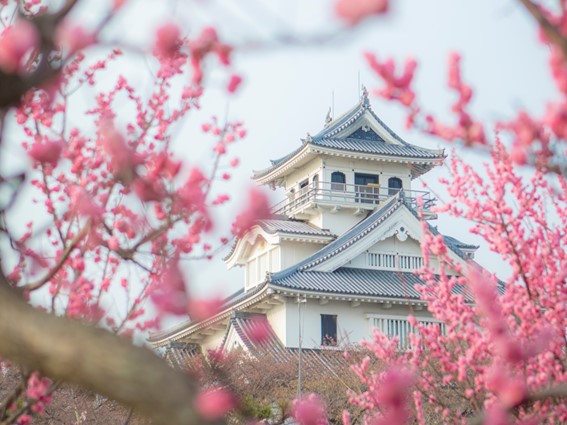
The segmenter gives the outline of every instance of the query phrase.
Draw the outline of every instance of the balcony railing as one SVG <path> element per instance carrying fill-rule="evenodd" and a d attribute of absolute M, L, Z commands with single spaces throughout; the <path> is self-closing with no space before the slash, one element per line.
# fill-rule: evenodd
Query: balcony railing
<path fill-rule="evenodd" d="M 330 182 L 312 182 L 294 193 L 288 193 L 288 198 L 272 207 L 274 214 L 283 214 L 287 215 L 299 213 L 309 208 L 319 205 L 334 207 L 354 207 L 360 209 L 370 210 L 394 196 L 399 194 L 410 206 L 417 209 L 418 205 L 418 198 L 422 198 L 424 212 L 426 212 L 436 203 L 430 192 L 383 187 L 376 185 L 358 185 Z"/>

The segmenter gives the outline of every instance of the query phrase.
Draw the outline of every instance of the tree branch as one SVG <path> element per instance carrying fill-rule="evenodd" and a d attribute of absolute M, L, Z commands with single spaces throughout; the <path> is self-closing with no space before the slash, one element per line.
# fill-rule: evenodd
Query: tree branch
<path fill-rule="evenodd" d="M 8 283 L 5 277 L 0 273 L 0 356 L 54 379 L 76 384 L 120 402 L 153 419 L 155 424 L 181 425 L 205 423 L 195 411 L 193 401 L 198 391 L 196 384 L 186 376 L 168 367 L 165 363 L 146 348 L 132 346 L 129 342 L 101 329 L 85 325 L 73 320 L 54 316 L 30 307 Z"/>
<path fill-rule="evenodd" d="M 543 401 L 554 398 L 563 399 L 567 398 L 567 383 L 563 383 L 553 387 L 541 390 L 529 395 L 524 398 L 519 402 L 513 406 L 509 407 L 509 411 L 526 404 L 531 403 L 538 401 Z M 474 417 L 469 421 L 469 425 L 483 425 L 485 418 L 485 414 L 483 413 Z"/>
<path fill-rule="evenodd" d="M 565 60 L 567 60 L 567 38 L 562 34 L 557 26 L 551 23 L 541 10 L 538 5 L 530 0 L 519 0 L 538 23 L 548 39 L 560 49 L 563 55 Z"/>

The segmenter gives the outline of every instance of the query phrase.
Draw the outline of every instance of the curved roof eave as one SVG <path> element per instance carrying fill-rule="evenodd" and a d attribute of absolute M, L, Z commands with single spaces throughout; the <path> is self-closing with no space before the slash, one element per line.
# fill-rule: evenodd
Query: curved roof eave
<path fill-rule="evenodd" d="M 168 329 L 163 330 L 150 335 L 146 340 L 152 347 L 157 348 L 162 347 L 173 341 L 183 338 L 201 329 L 205 328 L 229 317 L 232 313 L 234 309 L 245 308 L 259 301 L 268 295 L 268 286 L 266 280 L 248 293 L 244 293 L 244 297 L 237 297 L 236 302 L 229 302 L 221 311 L 207 319 L 198 322 L 186 321 Z"/>
<path fill-rule="evenodd" d="M 434 166 L 443 161 L 446 157 L 443 150 L 429 150 L 433 153 L 438 155 L 434 157 L 429 157 L 393 155 L 389 155 L 384 153 L 376 154 L 361 151 L 349 150 L 345 150 L 321 146 L 311 143 L 306 143 L 301 150 L 296 152 L 295 155 L 291 156 L 275 166 L 256 172 L 253 177 L 257 183 L 264 184 L 283 176 L 285 172 L 302 160 L 308 155 L 316 153 L 327 154 L 335 156 L 342 156 L 360 159 L 366 159 L 378 161 L 393 162 L 410 162 L 415 166 L 426 165 L 425 169 L 416 171 L 414 178 L 424 173 Z"/>

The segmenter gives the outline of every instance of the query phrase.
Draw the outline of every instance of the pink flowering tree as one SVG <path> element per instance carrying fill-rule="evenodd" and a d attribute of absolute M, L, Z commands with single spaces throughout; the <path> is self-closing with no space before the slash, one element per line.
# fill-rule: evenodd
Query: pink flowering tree
<path fill-rule="evenodd" d="M 400 353 L 397 342 L 376 331 L 367 346 L 376 357 L 389 365 L 384 371 L 373 370 L 368 359 L 353 367 L 368 390 L 352 396 L 352 403 L 365 410 L 365 423 L 379 424 L 436 423 L 518 424 L 563 423 L 567 420 L 567 328 L 565 275 L 567 220 L 567 192 L 565 158 L 567 39 L 565 3 L 551 10 L 535 1 L 519 1 L 540 25 L 540 40 L 549 50 L 550 75 L 557 88 L 557 98 L 549 101 L 544 116 L 537 116 L 521 110 L 512 118 L 498 122 L 494 131 L 470 113 L 473 89 L 461 75 L 461 55 L 454 53 L 449 57 L 448 88 L 456 94 L 451 109 L 454 119 L 451 123 L 431 114 L 422 106 L 412 85 L 417 63 L 411 59 L 401 65 L 370 52 L 365 54 L 368 64 L 382 82 L 373 94 L 398 103 L 407 111 L 407 126 L 449 142 L 458 142 L 489 153 L 490 159 L 482 171 L 475 169 L 455 156 L 450 165 L 451 179 L 442 179 L 450 197 L 437 211 L 473 222 L 471 232 L 482 237 L 513 271 L 504 283 L 483 271 L 472 260 L 464 267 L 452 261 L 442 238 L 424 224 L 423 253 L 426 264 L 419 272 L 426 283 L 420 290 L 430 312 L 443 325 L 435 326 L 420 324 L 410 315 L 410 321 L 417 331 L 411 336 L 411 350 Z M 439 270 L 430 264 L 433 256 L 440 262 Z M 530 171 L 518 169 L 520 165 L 531 165 Z M 349 415 L 345 412 L 345 423 L 350 423 Z"/>
<path fill-rule="evenodd" d="M 499 424 L 526 423 L 563 423 L 567 418 L 566 402 L 567 392 L 567 354 L 565 337 L 567 292 L 565 288 L 565 236 L 567 229 L 565 183 L 563 175 L 551 181 L 538 170 L 529 178 L 518 175 L 514 161 L 502 144 L 497 143 L 492 150 L 492 162 L 485 166 L 486 176 L 457 158 L 451 164 L 452 182 L 446 181 L 451 198 L 440 210 L 453 216 L 465 218 L 473 222 L 472 232 L 481 236 L 512 270 L 512 274 L 504 283 L 483 272 L 471 261 L 465 269 L 451 260 L 442 237 L 431 233 L 425 224 L 423 249 L 426 266 L 419 272 L 426 283 L 420 290 L 422 299 L 428 302 L 428 309 L 443 326 L 420 325 L 412 316 L 410 321 L 417 331 L 411 337 L 411 351 L 398 352 L 397 342 L 375 331 L 374 338 L 367 345 L 377 357 L 390 365 L 385 373 L 376 373 L 364 362 L 354 369 L 370 390 L 352 397 L 354 404 L 367 408 L 367 419 L 400 424 L 415 420 L 419 423 L 476 423 Z M 440 271 L 429 264 L 433 256 L 441 262 Z"/>
<path fill-rule="evenodd" d="M 124 12 L 126 1 L 111 1 L 95 26 L 81 25 L 79 1 L 67 0 L 58 10 L 45 1 L 0 1 L 0 18 L 4 28 L 0 36 L 0 90 L 1 148 L 10 149 L 19 142 L 27 155 L 19 172 L 1 169 L 0 182 L 3 192 L 0 234 L 2 265 L 0 272 L 0 360 L 3 370 L 10 365 L 22 368 L 22 381 L 0 401 L 0 423 L 27 424 L 33 415 L 43 413 L 53 391 L 64 381 L 77 384 L 124 403 L 162 423 L 195 423 L 212 418 L 189 401 L 197 395 L 196 384 L 166 367 L 155 355 L 128 342 L 137 333 L 156 328 L 163 314 L 188 314 L 199 320 L 214 312 L 220 301 L 198 299 L 190 292 L 180 268 L 180 261 L 194 257 L 209 258 L 234 235 L 243 233 L 257 218 L 268 215 L 267 200 L 261 192 L 251 191 L 248 206 L 234 221 L 211 236 L 211 210 L 230 201 L 219 185 L 230 177 L 229 169 L 238 166 L 238 158 L 229 157 L 231 146 L 246 136 L 241 122 L 222 122 L 214 117 L 202 125 L 202 141 L 211 144 L 212 161 L 204 165 L 178 159 L 172 147 L 179 126 L 192 110 L 198 109 L 209 67 L 220 68 L 229 95 L 237 90 L 242 78 L 231 71 L 231 47 L 210 27 L 189 36 L 173 23 L 166 22 L 156 30 L 151 46 L 133 46 L 105 37 L 105 29 Z M 147 54 L 156 70 L 141 86 L 138 74 L 130 75 L 127 60 Z M 22 223 L 23 209 L 31 211 L 30 219 Z"/>

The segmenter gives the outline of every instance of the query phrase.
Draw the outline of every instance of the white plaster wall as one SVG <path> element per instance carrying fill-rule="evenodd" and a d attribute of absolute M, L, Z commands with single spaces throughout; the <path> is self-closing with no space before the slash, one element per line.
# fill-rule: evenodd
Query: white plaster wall
<path fill-rule="evenodd" d="M 328 229 L 339 237 L 367 216 L 365 214 L 357 215 L 353 214 L 353 209 L 345 209 L 335 212 L 331 212 L 327 210 L 322 210 L 322 214 L 318 215 L 319 222 L 318 226 L 325 229 Z"/>
<path fill-rule="evenodd" d="M 226 332 L 226 329 L 222 329 L 209 336 L 201 343 L 202 351 L 205 352 L 208 350 L 213 350 L 219 348 L 222 342 Z"/>
<path fill-rule="evenodd" d="M 335 171 L 342 171 L 345 175 L 347 184 L 354 184 L 354 172 L 370 174 L 378 174 L 381 187 L 388 187 L 388 178 L 393 177 L 399 177 L 402 181 L 404 190 L 411 190 L 411 172 L 408 164 L 400 163 L 391 163 L 379 161 L 359 160 L 330 156 L 323 156 L 323 175 L 322 181 L 331 181 L 331 174 Z"/>
<path fill-rule="evenodd" d="M 314 158 L 314 159 L 291 173 L 285 179 L 284 185 L 286 193 L 293 188 L 297 194 L 299 188 L 299 183 L 307 179 L 308 179 L 310 184 L 314 174 L 321 174 L 322 164 L 322 158 Z M 322 180 L 321 175 L 319 175 L 319 180 Z"/>
<path fill-rule="evenodd" d="M 408 237 L 405 241 L 401 241 L 395 236 L 391 237 L 379 242 L 372 247 L 355 258 L 345 265 L 345 267 L 364 268 L 369 268 L 367 261 L 367 254 L 372 252 L 381 253 L 387 253 L 422 257 L 422 252 L 419 244 L 414 240 Z"/>
<path fill-rule="evenodd" d="M 296 242 L 286 241 L 281 243 L 280 247 L 281 257 L 281 262 L 282 270 L 293 265 L 311 255 L 325 246 L 321 244 L 314 244 L 302 242 Z"/>
<path fill-rule="evenodd" d="M 398 316 L 402 319 L 407 318 L 410 310 L 405 306 L 393 306 L 389 308 L 385 308 L 376 303 L 362 303 L 357 307 L 351 307 L 350 301 L 330 301 L 322 306 L 318 299 L 308 299 L 306 304 L 302 304 L 303 348 L 320 348 L 321 336 L 321 314 L 337 315 L 337 333 L 339 345 L 349 343 L 358 343 L 363 340 L 371 338 L 371 321 L 365 316 L 369 314 L 380 314 L 386 316 Z M 292 347 L 298 347 L 299 324 L 298 319 L 298 308 L 295 300 L 289 300 L 286 312 L 287 321 L 286 338 L 286 345 Z M 412 313 L 417 317 L 430 318 L 431 316 L 426 310 Z"/>
<path fill-rule="evenodd" d="M 273 272 L 281 269 L 280 247 L 271 245 L 262 238 L 258 238 L 258 239 L 250 252 L 251 252 L 245 267 L 245 288 L 248 290 L 254 287 L 265 279 L 266 272 L 270 271 Z"/>
<path fill-rule="evenodd" d="M 286 303 L 275 306 L 266 313 L 267 319 L 270 325 L 278 337 L 284 345 L 286 345 L 287 339 L 286 328 L 287 330 L 286 317 L 286 309 L 288 308 Z"/>

